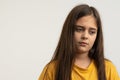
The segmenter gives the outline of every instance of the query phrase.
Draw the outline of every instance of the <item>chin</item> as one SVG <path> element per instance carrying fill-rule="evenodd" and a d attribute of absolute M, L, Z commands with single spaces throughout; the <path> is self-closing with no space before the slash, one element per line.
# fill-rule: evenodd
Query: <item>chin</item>
<path fill-rule="evenodd" d="M 90 51 L 87 49 L 78 49 L 78 52 L 85 53 Z"/>

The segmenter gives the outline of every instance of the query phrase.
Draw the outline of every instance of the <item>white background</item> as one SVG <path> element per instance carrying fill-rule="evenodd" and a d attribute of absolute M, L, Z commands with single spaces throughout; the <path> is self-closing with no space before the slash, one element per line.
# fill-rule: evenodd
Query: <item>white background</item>
<path fill-rule="evenodd" d="M 0 0 L 0 80 L 37 80 L 43 68 L 50 60 L 52 56 L 57 45 L 58 40 L 61 32 L 62 26 L 66 17 L 72 8 L 77 5 L 82 3 L 86 3 L 97 8 L 101 16 L 102 21 L 103 25 L 104 38 L 105 48 L 105 56 L 113 62 L 116 67 L 119 74 L 120 74 L 120 5 L 120 0 L 69 0 Z"/>

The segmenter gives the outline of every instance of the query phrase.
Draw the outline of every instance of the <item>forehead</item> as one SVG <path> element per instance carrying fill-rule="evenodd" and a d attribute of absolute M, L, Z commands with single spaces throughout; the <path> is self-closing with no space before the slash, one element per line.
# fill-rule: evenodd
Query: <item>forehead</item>
<path fill-rule="evenodd" d="M 75 25 L 82 26 L 88 28 L 93 28 L 97 29 L 97 24 L 95 18 L 91 15 L 87 15 L 89 16 L 85 16 L 81 18 L 80 18 L 77 20 Z"/>

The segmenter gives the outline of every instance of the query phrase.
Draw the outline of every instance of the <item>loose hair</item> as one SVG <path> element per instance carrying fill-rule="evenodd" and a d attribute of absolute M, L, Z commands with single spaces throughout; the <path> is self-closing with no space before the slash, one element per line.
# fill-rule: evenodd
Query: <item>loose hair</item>
<path fill-rule="evenodd" d="M 83 5 L 78 5 L 71 10 L 66 19 L 63 25 L 63 27 L 59 41 L 51 61 L 57 61 L 55 73 L 55 80 L 71 80 L 71 75 L 72 67 L 74 63 L 76 48 L 75 50 L 74 39 L 74 33 L 75 29 L 74 31 L 75 26 L 74 26 L 76 22 L 78 19 L 88 15 L 93 15 L 94 19 L 95 18 L 97 25 L 98 30 L 97 33 L 96 39 L 93 46 L 90 50 L 88 56 L 95 61 L 95 65 L 97 69 L 98 80 L 106 80 L 105 69 L 104 56 L 104 52 L 103 39 L 102 26 L 100 16 L 98 12 L 94 7 L 86 5 L 87 4 L 81 4 Z"/>

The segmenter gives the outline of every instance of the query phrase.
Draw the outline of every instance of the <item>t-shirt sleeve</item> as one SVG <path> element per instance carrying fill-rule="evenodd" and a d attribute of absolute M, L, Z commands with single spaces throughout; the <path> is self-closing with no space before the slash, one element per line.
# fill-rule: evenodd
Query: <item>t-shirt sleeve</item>
<path fill-rule="evenodd" d="M 107 75 L 107 79 L 110 80 L 120 80 L 120 78 L 116 68 L 112 62 L 108 62 L 106 66 L 108 67 L 106 67 Z"/>

